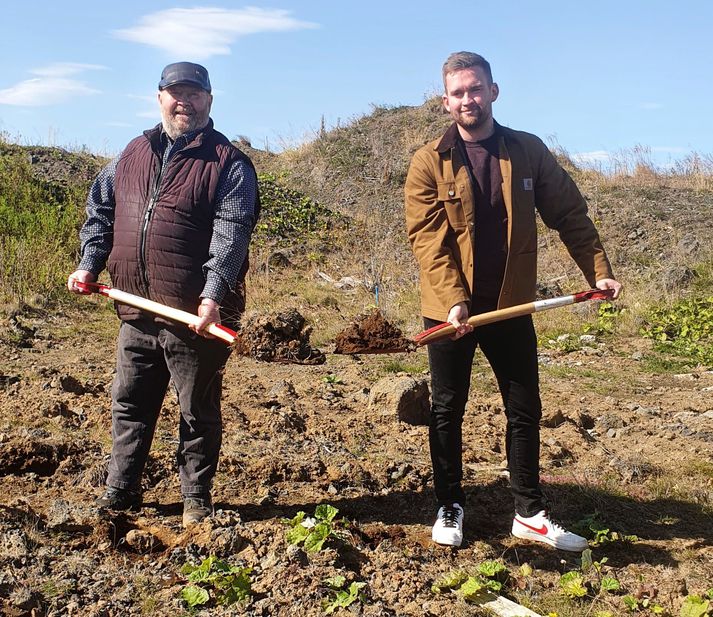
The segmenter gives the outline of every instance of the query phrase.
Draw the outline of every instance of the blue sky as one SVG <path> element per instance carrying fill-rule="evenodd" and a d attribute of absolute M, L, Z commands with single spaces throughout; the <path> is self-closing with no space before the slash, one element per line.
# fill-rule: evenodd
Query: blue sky
<path fill-rule="evenodd" d="M 245 134 L 255 147 L 279 149 L 311 138 L 323 117 L 328 127 L 370 112 L 372 105 L 417 105 L 440 90 L 440 67 L 450 51 L 476 51 L 490 60 L 501 93 L 493 112 L 500 123 L 558 141 L 571 154 L 594 160 L 642 145 L 650 151 L 655 163 L 664 165 L 695 151 L 706 156 L 713 153 L 713 80 L 711 76 L 713 59 L 713 0 L 601 0 L 594 2 L 512 0 L 500 2 L 465 1 L 458 4 L 416 0 L 363 0 L 359 2 L 278 0 L 269 3 L 202 0 L 198 2 L 127 0 L 110 5 L 92 0 L 8 2 L 3 8 L 0 56 L 5 60 L 0 77 L 0 130 L 13 142 L 87 148 L 101 154 L 116 154 L 132 137 L 160 120 L 154 94 L 163 65 L 180 59 L 200 62 L 209 69 L 215 97 L 212 114 L 217 128 L 231 138 Z"/>

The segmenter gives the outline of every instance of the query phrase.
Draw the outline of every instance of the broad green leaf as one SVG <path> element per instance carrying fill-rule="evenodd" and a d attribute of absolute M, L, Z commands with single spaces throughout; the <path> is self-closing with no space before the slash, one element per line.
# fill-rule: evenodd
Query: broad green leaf
<path fill-rule="evenodd" d="M 252 570 L 251 568 L 243 568 L 240 573 L 231 575 L 226 578 L 227 586 L 224 592 L 219 599 L 219 603 L 223 605 L 229 605 L 249 599 L 252 593 L 251 582 L 249 575 Z"/>
<path fill-rule="evenodd" d="M 344 586 L 346 582 L 346 578 L 341 575 L 336 575 L 336 576 L 324 579 L 323 583 L 329 587 L 336 590 L 340 589 Z"/>
<path fill-rule="evenodd" d="M 707 616 L 710 605 L 710 601 L 697 595 L 688 595 L 685 599 L 681 607 L 680 616 L 683 617 L 703 617 Z"/>
<path fill-rule="evenodd" d="M 468 579 L 468 576 L 466 572 L 458 570 L 454 570 L 444 575 L 432 584 L 431 591 L 434 593 L 441 593 L 444 591 L 451 589 L 456 589 Z"/>
<path fill-rule="evenodd" d="M 483 600 L 486 592 L 487 594 L 487 588 L 485 583 L 477 578 L 471 576 L 463 583 L 459 589 L 459 591 L 467 601 L 477 603 Z"/>
<path fill-rule="evenodd" d="M 627 595 L 622 598 L 624 604 L 630 611 L 634 611 L 638 609 L 639 605 L 638 601 L 632 596 Z"/>
<path fill-rule="evenodd" d="M 282 518 L 281 521 L 283 524 L 287 524 L 293 527 L 301 524 L 306 514 L 304 511 L 299 511 L 292 519 Z"/>
<path fill-rule="evenodd" d="M 616 578 L 608 576 L 604 576 L 601 581 L 601 591 L 611 592 L 620 590 L 621 587 L 619 582 Z"/>
<path fill-rule="evenodd" d="M 192 585 L 190 585 L 183 588 L 180 595 L 190 608 L 192 608 L 206 604 L 210 598 L 208 591 L 200 587 Z"/>
<path fill-rule="evenodd" d="M 582 552 L 581 559 L 581 568 L 582 572 L 586 573 L 592 566 L 592 553 L 591 549 L 587 548 Z"/>
<path fill-rule="evenodd" d="M 564 594 L 571 598 L 577 598 L 586 596 L 587 592 L 582 575 L 576 571 L 571 571 L 564 574 L 560 577 L 559 584 Z"/>
<path fill-rule="evenodd" d="M 286 540 L 289 544 L 293 545 L 297 545 L 303 542 L 310 534 L 310 530 L 298 524 L 287 531 L 285 535 Z"/>
<path fill-rule="evenodd" d="M 330 522 L 334 519 L 338 512 L 338 509 L 328 504 L 321 504 L 316 507 L 315 512 L 315 517 L 320 521 Z"/>
<path fill-rule="evenodd" d="M 528 577 L 532 575 L 533 571 L 533 568 L 527 563 L 523 563 L 519 568 L 519 574 L 524 577 Z"/>
<path fill-rule="evenodd" d="M 483 562 L 478 565 L 478 572 L 484 576 L 490 578 L 496 578 L 503 574 L 508 572 L 507 568 L 502 564 L 496 561 L 488 560 Z"/>
<path fill-rule="evenodd" d="M 331 526 L 327 523 L 321 522 L 316 525 L 311 531 L 304 542 L 304 548 L 306 552 L 317 552 L 322 549 L 323 546 L 330 534 L 331 530 Z"/>

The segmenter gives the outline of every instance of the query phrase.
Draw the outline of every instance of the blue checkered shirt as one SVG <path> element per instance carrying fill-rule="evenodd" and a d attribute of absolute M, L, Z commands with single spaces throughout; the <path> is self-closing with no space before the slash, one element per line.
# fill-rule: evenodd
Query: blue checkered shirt
<path fill-rule="evenodd" d="M 212 299 L 220 303 L 230 289 L 235 288 L 241 267 L 246 257 L 251 234 L 254 226 L 257 189 L 257 179 L 253 170 L 240 159 L 222 171 L 216 191 L 213 231 L 209 249 L 209 260 L 202 266 L 206 282 L 200 297 Z M 81 259 L 78 269 L 87 270 L 97 275 L 104 269 L 113 245 L 114 202 L 114 181 L 120 154 L 99 173 L 90 190 L 87 201 L 87 219 L 80 232 L 81 250 Z M 174 153 L 186 146 L 202 129 L 181 136 L 172 142 L 162 130 L 161 138 L 164 149 L 162 164 L 162 172 Z"/>

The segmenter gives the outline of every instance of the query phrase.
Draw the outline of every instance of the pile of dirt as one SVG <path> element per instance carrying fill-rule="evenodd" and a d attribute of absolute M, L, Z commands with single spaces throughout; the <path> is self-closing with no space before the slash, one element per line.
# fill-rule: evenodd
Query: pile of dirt
<path fill-rule="evenodd" d="M 233 345 L 237 353 L 263 361 L 314 365 L 324 363 L 326 359 L 324 353 L 310 345 L 309 340 L 312 330 L 311 326 L 306 325 L 305 319 L 296 309 L 290 309 L 274 314 L 263 314 L 245 318 L 242 323 L 238 337 Z"/>
<path fill-rule="evenodd" d="M 336 336 L 334 353 L 341 354 L 351 354 L 384 353 L 413 351 L 416 346 L 412 341 L 404 337 L 400 329 L 388 322 L 379 309 L 376 308 L 369 312 L 358 316 L 354 322 Z"/>

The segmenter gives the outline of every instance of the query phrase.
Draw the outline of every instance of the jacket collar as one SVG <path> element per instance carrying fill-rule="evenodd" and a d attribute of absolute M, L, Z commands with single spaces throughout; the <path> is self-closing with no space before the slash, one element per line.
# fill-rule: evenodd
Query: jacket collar
<path fill-rule="evenodd" d="M 455 148 L 458 142 L 461 138 L 458 129 L 458 125 L 454 122 L 446 131 L 441 139 L 436 146 L 435 149 L 439 154 L 441 154 Z M 498 123 L 494 121 L 494 134 L 502 135 L 502 128 Z"/>

